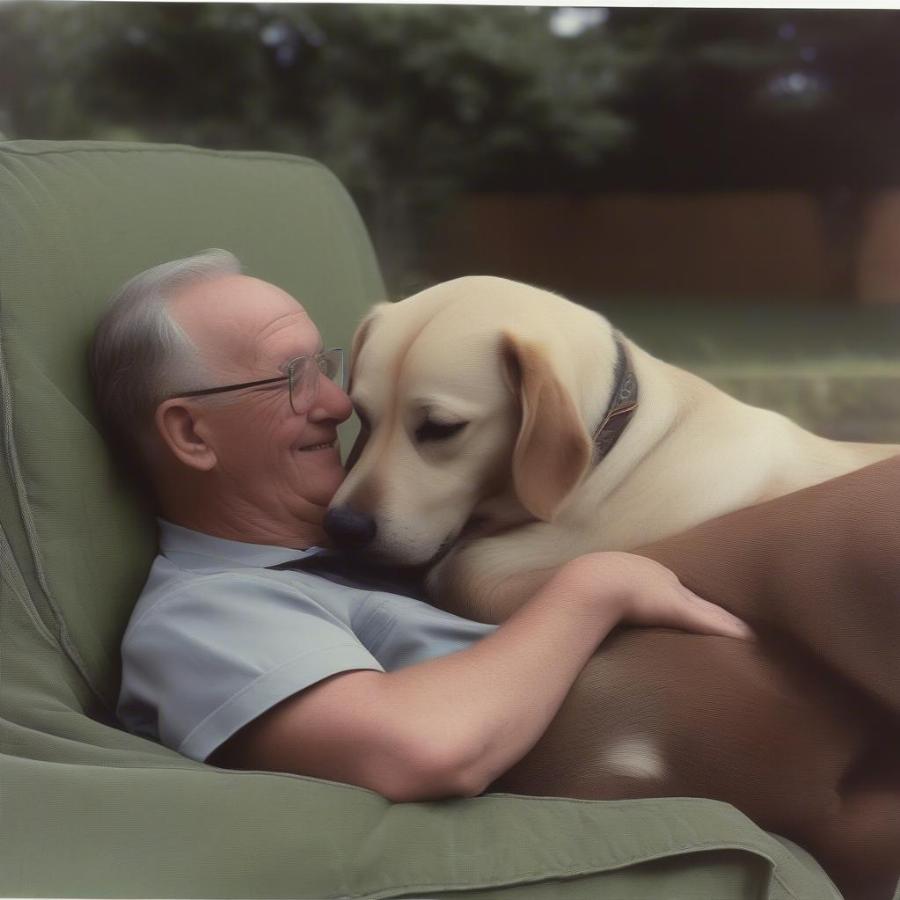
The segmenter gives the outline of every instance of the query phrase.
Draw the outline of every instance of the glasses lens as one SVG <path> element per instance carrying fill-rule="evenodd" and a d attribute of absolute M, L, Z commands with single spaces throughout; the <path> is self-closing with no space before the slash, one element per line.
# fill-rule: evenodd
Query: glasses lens
<path fill-rule="evenodd" d="M 310 410 L 317 397 L 320 375 L 323 375 L 343 387 L 343 351 L 338 347 L 311 357 L 301 357 L 291 362 L 288 369 L 291 407 L 296 414 L 304 414 Z"/>
<path fill-rule="evenodd" d="M 324 352 L 317 357 L 320 371 L 328 378 L 343 388 L 344 387 L 343 374 L 343 350 L 339 348 L 335 348 Z"/>

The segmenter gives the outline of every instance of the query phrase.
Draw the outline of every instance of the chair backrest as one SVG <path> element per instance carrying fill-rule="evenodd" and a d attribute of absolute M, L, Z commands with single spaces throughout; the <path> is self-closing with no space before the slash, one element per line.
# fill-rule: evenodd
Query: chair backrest
<path fill-rule="evenodd" d="M 384 289 L 369 239 L 351 199 L 331 173 L 315 161 L 279 154 L 212 151 L 180 146 L 93 142 L 22 142 L 0 142 L 0 401 L 2 405 L 3 470 L 0 474 L 0 554 L 5 584 L 27 594 L 31 623 L 63 649 L 97 699 L 108 707 L 114 703 L 119 674 L 118 644 L 155 549 L 155 527 L 117 476 L 94 423 L 86 367 L 86 346 L 108 297 L 128 277 L 152 265 L 217 246 L 233 251 L 242 261 L 246 272 L 280 285 L 305 305 L 329 344 L 347 345 L 356 321 L 371 304 L 384 299 Z"/>

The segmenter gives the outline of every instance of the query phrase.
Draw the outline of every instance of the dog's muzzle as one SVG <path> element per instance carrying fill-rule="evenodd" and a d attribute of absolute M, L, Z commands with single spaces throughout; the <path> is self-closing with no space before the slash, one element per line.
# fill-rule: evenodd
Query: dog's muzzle
<path fill-rule="evenodd" d="M 326 532 L 338 547 L 345 548 L 364 548 L 374 540 L 377 530 L 376 523 L 373 517 L 365 513 L 360 512 L 347 505 L 343 505 L 328 510 L 324 518 L 323 523 Z"/>

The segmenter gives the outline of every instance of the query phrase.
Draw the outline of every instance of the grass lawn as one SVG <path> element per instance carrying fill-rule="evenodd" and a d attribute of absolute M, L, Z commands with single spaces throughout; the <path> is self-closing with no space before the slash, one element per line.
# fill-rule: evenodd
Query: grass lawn
<path fill-rule="evenodd" d="M 780 411 L 817 433 L 845 440 L 900 441 L 900 305 L 874 308 L 856 308 L 844 306 L 785 306 L 765 305 L 719 307 L 697 304 L 608 301 L 591 304 L 633 340 L 658 357 L 694 372 L 744 401 Z"/>

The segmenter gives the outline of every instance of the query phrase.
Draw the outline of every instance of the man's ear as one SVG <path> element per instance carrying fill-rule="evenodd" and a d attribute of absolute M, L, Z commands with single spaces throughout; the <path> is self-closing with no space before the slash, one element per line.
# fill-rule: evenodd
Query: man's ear
<path fill-rule="evenodd" d="M 162 401 L 155 412 L 155 425 L 160 438 L 178 460 L 188 467 L 202 471 L 210 471 L 218 460 L 214 449 L 205 439 L 203 435 L 205 429 L 198 428 L 198 420 L 191 405 L 179 398 Z"/>

